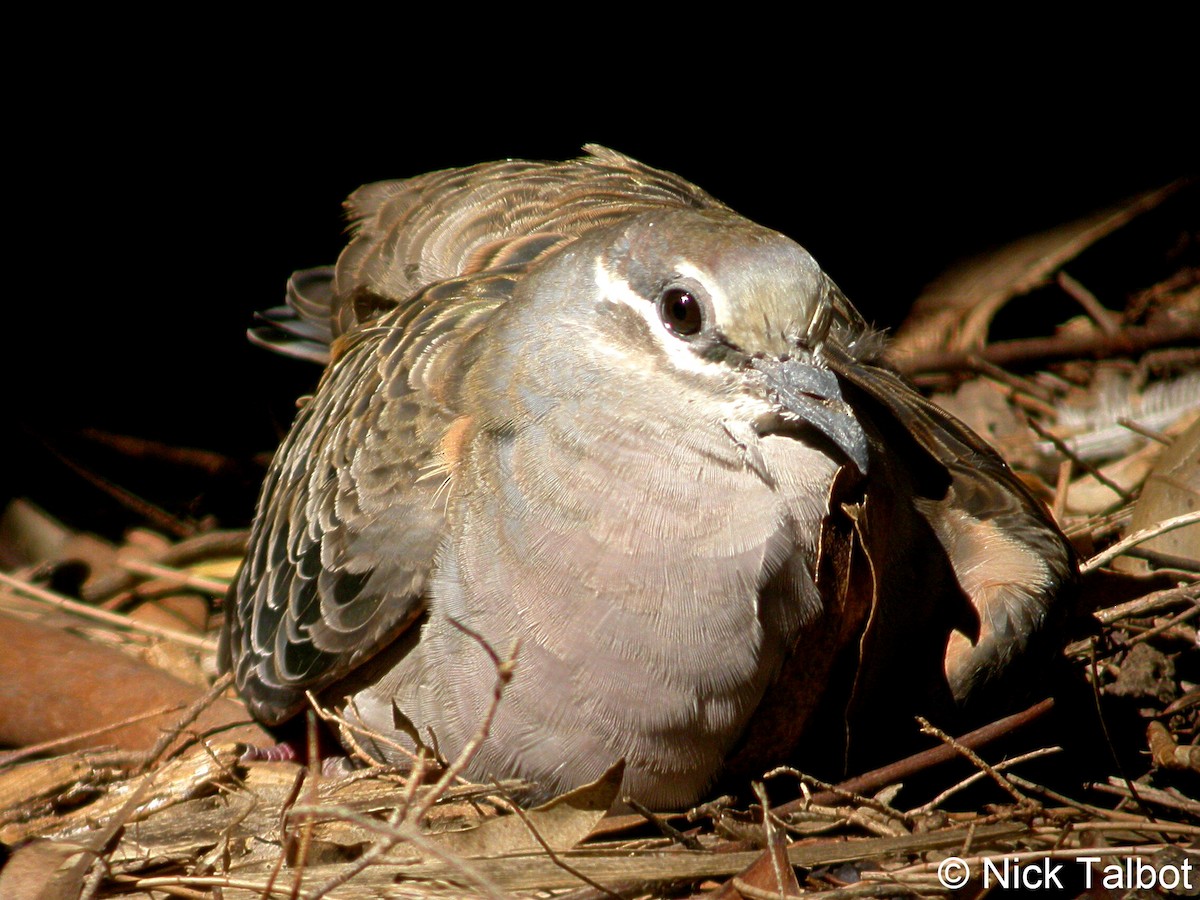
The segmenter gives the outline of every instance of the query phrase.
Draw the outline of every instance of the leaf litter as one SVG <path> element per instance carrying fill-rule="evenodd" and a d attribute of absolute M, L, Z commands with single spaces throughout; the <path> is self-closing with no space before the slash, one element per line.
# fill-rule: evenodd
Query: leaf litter
<path fill-rule="evenodd" d="M 14 500 L 0 518 L 0 548 L 10 572 L 0 585 L 0 617 L 89 643 L 93 673 L 112 659 L 183 686 L 166 705 L 146 700 L 140 675 L 111 701 L 88 734 L 35 732 L 9 713 L 2 738 L 19 748 L 0 755 L 0 839 L 9 854 L 0 875 L 0 896 L 85 897 L 632 897 L 863 897 L 979 895 L 983 867 L 1067 865 L 1067 894 L 1120 896 L 1123 890 L 1098 889 L 1102 868 L 1137 859 L 1163 878 L 1197 859 L 1200 814 L 1200 238 L 1196 183 L 1182 182 L 958 266 L 929 287 L 896 337 L 894 363 L 995 446 L 1052 511 L 1084 561 L 1085 620 L 1062 655 L 1079 688 L 955 737 L 926 725 L 929 749 L 834 785 L 785 767 L 766 774 L 747 799 L 726 798 L 676 813 L 606 812 L 620 797 L 618 771 L 534 810 L 519 807 L 520 782 L 473 786 L 456 777 L 454 761 L 418 760 L 409 774 L 375 763 L 341 771 L 245 753 L 257 732 L 243 717 L 212 718 L 213 705 L 236 703 L 203 688 L 216 678 L 212 636 L 219 626 L 220 597 L 245 543 L 245 533 L 161 526 L 173 517 L 156 513 L 118 545 L 72 530 L 27 499 Z M 1090 707 L 1097 728 L 1080 739 L 1095 752 L 1083 761 L 1078 746 L 1041 745 L 1039 726 L 1073 710 Z M 56 672 L 8 672 L 26 691 L 66 684 L 64 654 Z M 951 889 L 938 876 L 951 856 L 969 867 L 970 881 Z M 55 698 L 45 696 L 34 714 L 52 720 Z M 497 698 L 509 662 L 497 659 Z M 1081 868 L 1090 865 L 1097 881 L 1088 890 Z M 33 667 L 14 652 L 13 669 Z"/>

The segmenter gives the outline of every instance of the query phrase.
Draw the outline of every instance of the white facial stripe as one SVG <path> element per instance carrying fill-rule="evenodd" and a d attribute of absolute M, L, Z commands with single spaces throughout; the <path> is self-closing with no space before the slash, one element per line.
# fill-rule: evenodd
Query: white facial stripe
<path fill-rule="evenodd" d="M 595 280 L 601 295 L 610 301 L 620 302 L 645 320 L 650 332 L 677 368 L 712 378 L 725 378 L 728 374 L 724 367 L 701 359 L 694 354 L 683 341 L 669 334 L 659 318 L 655 304 L 634 292 L 626 280 L 613 277 L 605 268 L 601 260 L 597 260 L 595 268 Z"/>
<path fill-rule="evenodd" d="M 669 333 L 659 318 L 655 304 L 637 294 L 624 279 L 613 278 L 598 259 L 594 272 L 595 281 L 601 295 L 610 302 L 621 303 L 643 318 L 651 334 L 678 369 L 726 383 L 730 371 L 723 365 L 706 361 L 695 355 L 687 344 Z M 738 421 L 752 420 L 759 416 L 776 415 L 776 408 L 765 399 L 735 390 L 718 401 L 723 415 Z M 685 274 L 689 277 L 697 277 L 695 268 Z"/>
<path fill-rule="evenodd" d="M 714 313 L 718 322 L 727 322 L 731 319 L 728 300 L 709 273 L 688 260 L 680 260 L 675 267 L 675 271 L 681 276 L 692 279 L 704 286 L 711 300 Z"/>

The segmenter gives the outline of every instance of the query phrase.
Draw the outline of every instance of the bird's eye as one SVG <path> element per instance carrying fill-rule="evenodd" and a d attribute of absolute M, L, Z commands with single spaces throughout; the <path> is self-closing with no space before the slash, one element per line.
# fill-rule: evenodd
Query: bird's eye
<path fill-rule="evenodd" d="M 658 302 L 658 308 L 660 319 L 669 331 L 680 337 L 690 337 L 700 332 L 703 326 L 703 311 L 700 301 L 690 292 L 681 288 L 671 288 L 664 291 Z"/>

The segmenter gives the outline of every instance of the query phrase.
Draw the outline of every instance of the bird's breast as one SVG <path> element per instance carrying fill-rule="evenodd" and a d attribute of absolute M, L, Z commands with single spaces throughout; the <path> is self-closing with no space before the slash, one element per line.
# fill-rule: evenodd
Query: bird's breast
<path fill-rule="evenodd" d="M 477 771 L 518 771 L 538 780 L 578 783 L 623 756 L 633 779 L 664 785 L 710 779 L 742 730 L 805 623 L 820 611 L 811 575 L 814 536 L 834 464 L 798 442 L 772 438 L 756 449 L 771 467 L 782 470 L 766 481 L 746 463 L 745 452 L 718 422 L 690 423 L 650 414 L 630 426 L 629 411 L 618 406 L 587 409 L 559 408 L 514 428 L 474 429 L 462 448 L 446 500 L 450 535 L 439 553 L 418 652 L 439 665 L 422 668 L 421 718 L 433 725 L 445 753 L 463 745 L 487 712 L 494 681 L 493 663 L 476 636 L 502 656 L 519 643 L 516 672 L 503 700 Z"/>

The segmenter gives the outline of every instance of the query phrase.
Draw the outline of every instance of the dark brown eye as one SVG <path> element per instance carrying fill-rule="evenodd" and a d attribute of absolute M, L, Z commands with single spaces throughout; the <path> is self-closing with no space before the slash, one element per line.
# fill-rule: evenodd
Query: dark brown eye
<path fill-rule="evenodd" d="M 658 304 L 660 319 L 670 332 L 681 337 L 690 337 L 700 332 L 703 326 L 703 313 L 700 301 L 691 293 L 680 288 L 670 288 L 663 292 Z"/>

